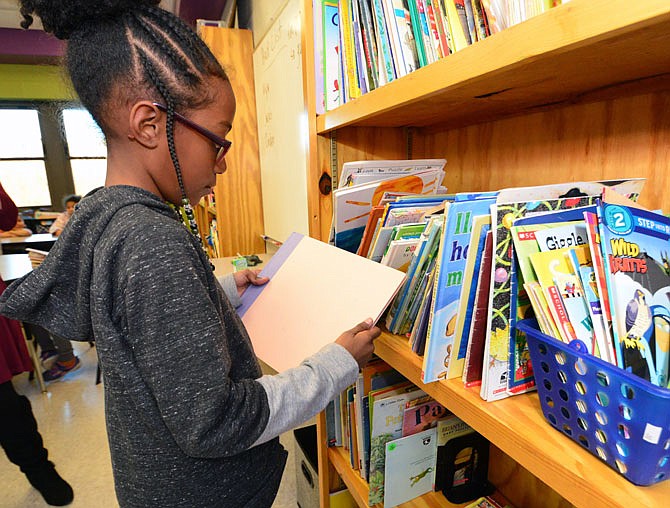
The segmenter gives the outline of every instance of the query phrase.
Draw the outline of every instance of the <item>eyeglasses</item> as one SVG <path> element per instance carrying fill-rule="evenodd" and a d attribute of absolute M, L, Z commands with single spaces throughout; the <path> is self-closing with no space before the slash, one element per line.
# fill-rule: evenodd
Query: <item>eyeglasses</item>
<path fill-rule="evenodd" d="M 216 164 L 219 164 L 224 158 L 228 152 L 233 142 L 220 137 L 208 130 L 185 117 L 175 111 L 173 111 L 174 118 L 187 127 L 192 129 L 213 142 L 217 149 L 216 160 Z M 154 102 L 153 105 L 162 111 L 167 113 L 167 108 L 162 104 Z"/>

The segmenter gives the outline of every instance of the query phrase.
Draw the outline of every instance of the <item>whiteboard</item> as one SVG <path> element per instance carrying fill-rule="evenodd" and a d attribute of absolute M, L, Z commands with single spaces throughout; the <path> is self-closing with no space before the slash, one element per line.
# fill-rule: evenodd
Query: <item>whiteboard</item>
<path fill-rule="evenodd" d="M 307 155 L 308 132 L 304 101 L 301 46 L 301 0 L 288 0 L 275 21 L 258 44 L 253 54 L 259 141 L 265 234 L 284 242 L 293 231 L 307 235 L 309 231 L 307 196 Z"/>

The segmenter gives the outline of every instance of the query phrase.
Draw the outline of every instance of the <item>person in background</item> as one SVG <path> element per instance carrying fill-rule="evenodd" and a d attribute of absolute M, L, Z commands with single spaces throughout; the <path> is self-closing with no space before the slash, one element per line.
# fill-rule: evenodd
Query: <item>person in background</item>
<path fill-rule="evenodd" d="M 64 197 L 63 202 L 65 210 L 61 213 L 51 225 L 48 232 L 55 236 L 59 236 L 74 212 L 76 204 L 81 200 L 81 196 L 73 194 Z"/>
<path fill-rule="evenodd" d="M 7 229 L 3 228 L 0 228 L 0 238 L 23 237 L 27 237 L 33 235 L 32 231 L 28 228 L 23 220 L 20 216 L 17 216 L 16 221 L 13 227 Z"/>
<path fill-rule="evenodd" d="M 57 472 L 52 462 L 48 460 L 48 452 L 44 447 L 29 400 L 16 392 L 12 382 L 13 376 L 26 372 L 32 371 L 32 366 L 19 323 L 0 315 L 0 443 L 10 461 L 20 467 L 32 486 L 38 490 L 49 505 L 62 506 L 72 503 L 73 492 L 71 487 Z M 11 230 L 17 218 L 18 211 L 14 203 L 4 190 L 0 183 L 0 229 Z M 6 286 L 0 277 L 0 293 L 4 292 Z"/>
<path fill-rule="evenodd" d="M 382 332 L 367 318 L 297 366 L 276 375 L 263 375 L 246 330 L 234 307 L 248 286 L 267 283 L 250 269 L 233 273 L 219 285 L 198 234 L 191 205 L 213 190 L 217 176 L 227 170 L 225 157 L 232 144 L 225 138 L 232 128 L 236 106 L 233 89 L 220 63 L 194 31 L 176 16 L 158 7 L 159 0 L 67 0 L 21 0 L 22 26 L 27 29 L 37 15 L 46 31 L 67 42 L 66 57 L 69 75 L 77 95 L 105 134 L 108 153 L 105 186 L 85 196 L 44 262 L 29 274 L 13 283 L 0 299 L 0 311 L 7 316 L 43 326 L 52 333 L 75 340 L 95 341 L 104 383 L 106 420 L 116 492 L 120 507 L 181 507 L 270 508 L 278 490 L 287 457 L 278 436 L 309 420 L 355 379 L 374 351 L 374 341 Z M 289 346 L 292 337 L 276 337 Z"/>
<path fill-rule="evenodd" d="M 27 331 L 36 339 L 40 347 L 40 359 L 42 366 L 45 370 L 42 375 L 45 382 L 49 382 L 61 380 L 65 375 L 80 368 L 81 364 L 80 360 L 74 353 L 73 346 L 70 340 L 50 333 L 42 327 L 36 325 L 26 324 Z"/>

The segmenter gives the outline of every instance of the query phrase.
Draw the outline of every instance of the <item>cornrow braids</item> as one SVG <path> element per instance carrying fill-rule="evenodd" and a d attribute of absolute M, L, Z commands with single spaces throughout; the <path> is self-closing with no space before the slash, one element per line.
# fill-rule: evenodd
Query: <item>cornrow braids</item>
<path fill-rule="evenodd" d="M 180 164 L 177 156 L 174 138 L 174 115 L 175 109 L 173 100 L 169 90 L 160 79 L 155 67 L 148 57 L 140 50 L 138 54 L 141 62 L 147 74 L 163 97 L 167 107 L 166 118 L 166 132 L 169 152 L 176 174 L 181 195 L 183 213 L 179 213 L 180 218 L 188 228 L 196 237 L 202 246 L 202 239 L 199 232 L 191 203 L 186 194 Z"/>
<path fill-rule="evenodd" d="M 107 119 L 113 111 L 112 96 L 118 97 L 130 103 L 142 99 L 160 99 L 167 107 L 166 131 L 169 151 L 178 180 L 187 227 L 199 237 L 191 205 L 186 195 L 182 174 L 175 147 L 174 136 L 174 114 L 176 110 L 198 109 L 213 100 L 206 84 L 211 77 L 227 79 L 225 72 L 205 43 L 181 19 L 158 7 L 159 0 L 19 0 L 24 21 L 20 25 L 26 29 L 33 23 L 33 14 L 39 16 L 46 31 L 67 40 L 66 64 L 73 85 L 82 103 L 89 111 L 107 137 L 113 133 Z"/>

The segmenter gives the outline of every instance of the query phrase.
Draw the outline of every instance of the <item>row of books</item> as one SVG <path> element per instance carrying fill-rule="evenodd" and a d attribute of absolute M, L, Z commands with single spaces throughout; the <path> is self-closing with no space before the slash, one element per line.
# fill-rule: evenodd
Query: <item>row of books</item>
<path fill-rule="evenodd" d="M 561 0 L 314 0 L 315 66 L 317 89 L 317 113 L 323 113 L 448 55 L 503 29 L 523 21 L 561 3 Z"/>
<path fill-rule="evenodd" d="M 461 420 L 424 392 L 409 382 L 382 360 L 376 358 L 363 368 L 356 383 L 343 392 L 340 397 L 331 402 L 326 411 L 329 446 L 342 446 L 349 451 L 351 465 L 369 485 L 369 506 L 382 502 L 389 507 L 396 506 L 431 491 L 443 491 L 448 498 L 473 499 L 489 492 L 486 480 L 488 449 L 488 442 Z"/>
<path fill-rule="evenodd" d="M 383 205 L 370 204 L 366 226 L 361 234 L 357 253 L 406 272 L 406 281 L 389 308 L 385 323 L 390 332 L 407 336 L 412 350 L 423 357 L 422 382 L 461 377 L 468 385 L 480 385 L 481 398 L 491 401 L 534 389 L 534 378 L 525 336 L 516 330 L 516 320 L 535 316 L 542 331 L 563 341 L 580 340 L 585 350 L 661 386 L 667 386 L 670 315 L 669 219 L 661 213 L 643 210 L 634 203 L 643 186 L 643 178 L 616 181 L 580 182 L 451 195 L 407 196 Z M 389 225 L 398 215 L 409 218 L 401 224 Z M 616 233 L 614 213 L 624 226 Z"/>

